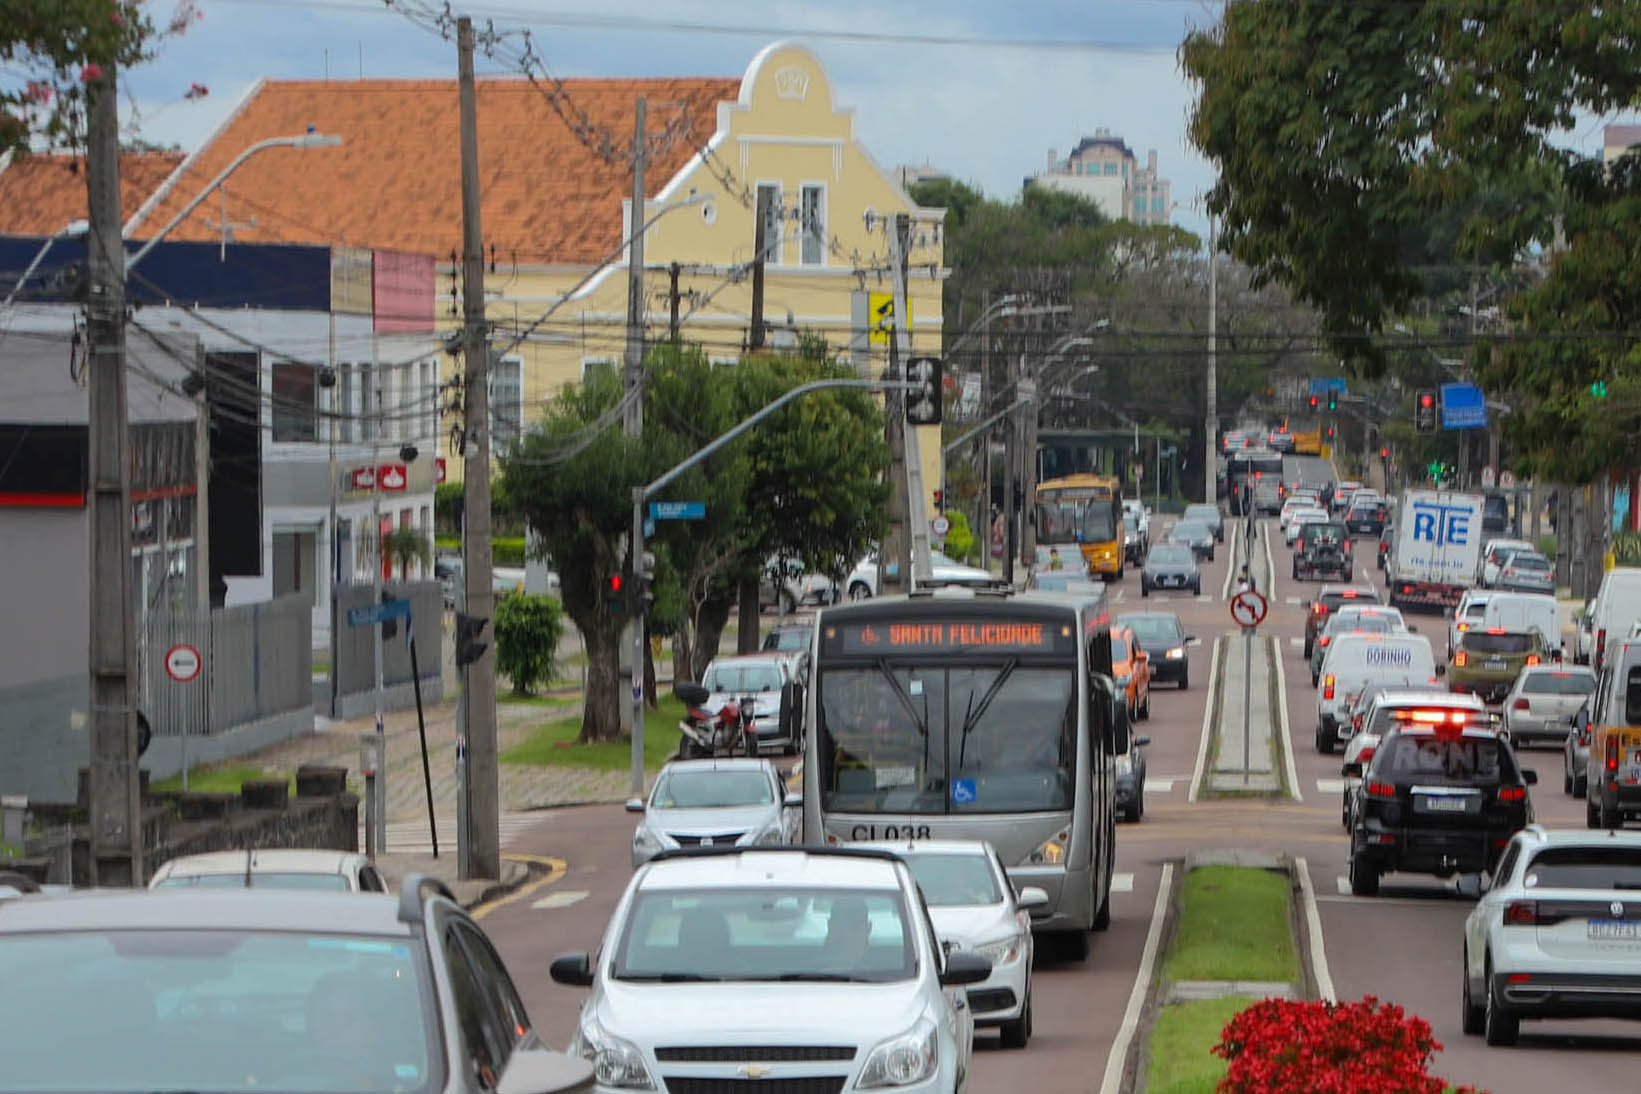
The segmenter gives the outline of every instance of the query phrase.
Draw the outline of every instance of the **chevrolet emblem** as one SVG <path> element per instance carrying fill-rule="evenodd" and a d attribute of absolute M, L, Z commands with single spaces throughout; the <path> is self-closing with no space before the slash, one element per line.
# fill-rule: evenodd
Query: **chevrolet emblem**
<path fill-rule="evenodd" d="M 1610 911 L 1614 918 L 1622 918 L 1625 909 L 1623 903 L 1619 901 L 1613 901 L 1610 905 Z"/>
<path fill-rule="evenodd" d="M 771 1067 L 755 1064 L 742 1065 L 738 1070 L 738 1074 L 749 1079 L 761 1079 L 769 1076 L 774 1071 Z"/>
<path fill-rule="evenodd" d="M 700 842 L 700 845 L 704 847 L 710 847 L 714 845 L 713 838 L 709 836 L 710 837 L 703 837 Z"/>

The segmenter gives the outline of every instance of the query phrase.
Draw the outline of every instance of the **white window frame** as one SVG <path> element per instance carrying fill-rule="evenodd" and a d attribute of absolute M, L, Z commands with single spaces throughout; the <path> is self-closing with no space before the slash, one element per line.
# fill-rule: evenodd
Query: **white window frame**
<path fill-rule="evenodd" d="M 512 425 L 515 429 L 509 441 L 521 438 L 524 430 L 524 361 L 520 354 L 507 354 L 497 359 L 495 363 L 497 367 L 507 365 L 515 367 L 517 379 L 517 396 L 516 411 Z M 499 450 L 496 442 L 505 439 L 497 436 L 496 424 L 499 419 L 497 411 L 496 390 L 496 369 L 492 369 L 489 375 L 489 404 L 492 451 Z"/>
<path fill-rule="evenodd" d="M 592 368 L 607 367 L 613 370 L 618 367 L 618 359 L 610 355 L 587 355 L 580 358 L 581 370 L 581 379 L 585 383 Z"/>
<path fill-rule="evenodd" d="M 772 210 L 772 221 L 776 238 L 772 243 L 769 237 L 769 226 L 765 227 L 765 247 L 769 256 L 766 260 L 766 265 L 785 265 L 784 259 L 785 255 L 784 220 L 781 214 L 784 200 L 784 188 L 781 182 L 777 180 L 764 179 L 757 182 L 754 189 L 755 202 L 753 208 L 756 232 L 757 203 L 756 198 L 766 188 L 773 190 L 775 195 L 775 203 Z M 754 253 L 753 260 L 758 257 Z"/>
<path fill-rule="evenodd" d="M 804 181 L 799 186 L 799 263 L 807 267 L 824 267 L 828 265 L 827 222 L 829 193 L 827 184 L 822 181 Z M 807 197 L 812 192 L 818 193 L 819 230 L 814 239 L 818 257 L 812 262 L 805 252 L 810 242 L 810 228 L 807 218 Z"/>

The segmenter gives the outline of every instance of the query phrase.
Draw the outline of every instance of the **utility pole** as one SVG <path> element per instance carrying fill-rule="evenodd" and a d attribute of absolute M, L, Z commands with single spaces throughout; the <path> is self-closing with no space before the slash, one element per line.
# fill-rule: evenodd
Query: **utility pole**
<path fill-rule="evenodd" d="M 635 130 L 633 152 L 633 179 L 629 232 L 627 326 L 623 390 L 628 400 L 623 415 L 623 430 L 626 436 L 637 438 L 643 431 L 642 373 L 643 365 L 646 302 L 644 296 L 644 227 L 646 220 L 645 162 L 646 158 L 646 98 L 640 94 L 635 101 Z M 477 220 L 477 200 L 475 195 L 474 224 Z"/>
<path fill-rule="evenodd" d="M 371 626 L 375 731 L 377 768 L 367 791 L 371 798 L 367 812 L 368 851 L 377 855 L 386 853 L 386 772 L 383 627 L 378 623 Z M 371 489 L 372 605 L 382 604 L 384 544 L 382 532 L 380 439 L 385 426 L 382 368 L 373 350 L 371 377 L 374 390 L 366 396 L 375 406 L 375 416 L 367 419 L 371 433 Z"/>
<path fill-rule="evenodd" d="M 679 285 L 681 269 L 680 263 L 673 261 L 669 267 L 669 339 L 676 344 L 680 336 L 680 296 Z"/>
<path fill-rule="evenodd" d="M 911 592 L 914 586 L 911 569 L 912 549 L 911 508 L 907 470 L 907 432 L 904 391 L 891 388 L 886 393 L 886 438 L 890 449 L 888 527 L 879 553 L 878 568 L 878 592 L 885 596 Z M 901 353 L 903 328 L 907 312 L 904 290 L 905 243 L 910 219 L 904 214 L 897 214 L 889 223 L 891 258 L 896 275 L 894 326 L 888 341 L 888 361 L 885 378 L 891 381 L 902 380 L 904 363 Z M 756 306 L 761 307 L 760 286 L 755 282 Z"/>
<path fill-rule="evenodd" d="M 473 58 L 474 36 L 470 17 L 458 18 L 460 139 L 463 228 L 464 380 L 464 569 L 466 614 L 487 621 L 493 616 L 489 402 L 488 391 L 489 340 L 485 315 L 483 254 Z M 500 873 L 499 821 L 494 649 L 486 648 L 465 670 L 461 697 L 466 710 L 467 810 L 457 823 L 467 823 L 467 877 L 496 878 Z"/>
<path fill-rule="evenodd" d="M 89 795 L 94 884 L 105 886 L 142 888 L 146 881 L 143 859 L 136 720 L 131 695 L 135 676 L 130 541 L 131 513 L 124 333 L 125 309 L 116 78 L 115 65 L 108 63 L 104 76 L 91 83 L 87 152 L 89 292 L 87 304 L 90 359 L 88 374 L 90 511 L 89 656 L 91 723 Z"/>
<path fill-rule="evenodd" d="M 766 237 L 766 224 L 770 212 L 769 208 L 770 192 L 761 186 L 757 193 L 751 296 L 751 327 L 748 344 L 750 350 L 761 350 L 764 345 L 765 254 L 768 244 Z"/>
<path fill-rule="evenodd" d="M 1209 213 L 1209 289 L 1207 351 L 1205 383 L 1206 395 L 1204 451 L 1203 463 L 1204 479 L 1204 503 L 1214 504 L 1217 494 L 1217 344 L 1217 232 L 1216 217 Z"/>

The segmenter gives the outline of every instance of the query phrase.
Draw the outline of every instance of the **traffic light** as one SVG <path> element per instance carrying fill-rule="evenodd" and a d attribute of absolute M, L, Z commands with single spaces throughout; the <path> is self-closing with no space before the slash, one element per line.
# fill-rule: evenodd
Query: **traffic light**
<path fill-rule="evenodd" d="M 654 593 L 653 589 L 655 558 L 653 553 L 645 551 L 641 554 L 639 570 L 636 575 L 637 594 L 643 606 L 647 608 L 654 602 Z"/>
<path fill-rule="evenodd" d="M 1593 397 L 1600 399 L 1606 397 L 1608 393 L 1608 388 L 1605 380 L 1598 380 L 1592 383 L 1590 390 Z"/>
<path fill-rule="evenodd" d="M 1331 388 L 1328 393 L 1328 409 L 1330 412 L 1338 410 L 1338 392 Z"/>
<path fill-rule="evenodd" d="M 383 640 L 389 640 L 397 636 L 398 623 L 396 618 L 389 618 L 381 621 L 380 626 Z M 399 600 L 397 596 L 390 592 L 383 590 L 381 594 L 381 601 L 384 605 Z"/>
<path fill-rule="evenodd" d="M 936 489 L 933 493 L 933 497 L 934 507 L 937 513 L 943 511 L 943 490 Z"/>
<path fill-rule="evenodd" d="M 915 357 L 908 361 L 906 371 L 907 380 L 920 386 L 906 391 L 905 418 L 908 425 L 937 426 L 943 422 L 943 397 L 944 363 L 939 357 Z"/>
<path fill-rule="evenodd" d="M 1388 460 L 1389 456 L 1389 451 L 1388 447 L 1380 447 L 1379 454 L 1381 460 Z"/>
<path fill-rule="evenodd" d="M 1318 409 L 1320 401 L 1318 396 L 1313 394 L 1309 398 L 1309 408 L 1314 411 Z"/>
<path fill-rule="evenodd" d="M 479 640 L 488 622 L 487 618 L 473 616 L 457 612 L 455 623 L 455 660 L 457 667 L 461 668 L 476 662 L 487 648 L 488 643 Z"/>
<path fill-rule="evenodd" d="M 1334 426 L 1328 425 L 1325 432 L 1328 438 L 1333 438 L 1335 434 Z"/>
<path fill-rule="evenodd" d="M 1437 427 L 1436 393 L 1429 391 L 1420 391 L 1416 393 L 1414 417 L 1415 421 L 1415 427 L 1418 432 L 1435 432 Z"/>
<path fill-rule="evenodd" d="M 604 596 L 606 607 L 619 614 L 626 612 L 626 580 L 623 574 L 618 572 L 609 574 L 605 580 Z"/>

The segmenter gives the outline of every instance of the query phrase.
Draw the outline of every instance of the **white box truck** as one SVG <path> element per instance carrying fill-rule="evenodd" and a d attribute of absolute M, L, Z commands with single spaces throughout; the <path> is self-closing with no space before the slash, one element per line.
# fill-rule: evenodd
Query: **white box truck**
<path fill-rule="evenodd" d="M 1430 490 L 1406 490 L 1399 499 L 1395 521 L 1395 536 L 1386 565 L 1388 600 L 1394 606 L 1454 607 L 1475 578 L 1481 545 L 1484 498 L 1478 494 Z"/>

